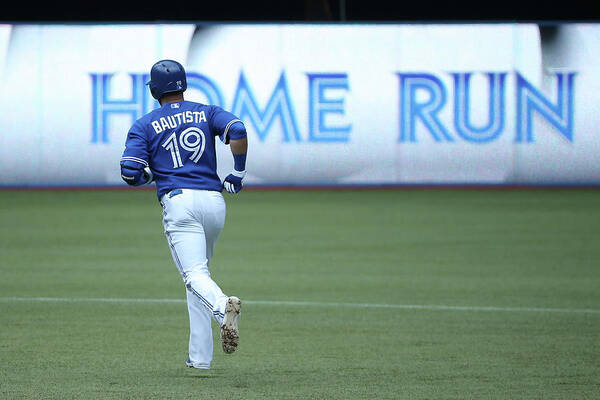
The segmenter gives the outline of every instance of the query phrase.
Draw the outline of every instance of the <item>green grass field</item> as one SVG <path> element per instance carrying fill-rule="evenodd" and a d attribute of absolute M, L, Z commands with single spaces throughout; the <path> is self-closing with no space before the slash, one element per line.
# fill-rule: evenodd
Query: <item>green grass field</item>
<path fill-rule="evenodd" d="M 212 276 L 226 292 L 245 300 L 239 350 L 231 356 L 223 354 L 217 341 L 211 371 L 186 369 L 188 325 L 184 288 L 162 233 L 161 210 L 153 191 L 0 191 L 0 397 L 8 399 L 478 399 L 598 399 L 600 391 L 600 190 L 507 190 L 271 191 L 246 191 L 235 197 L 227 195 L 228 217 L 211 266 Z M 118 299 L 173 299 L 177 302 L 138 302 Z"/>

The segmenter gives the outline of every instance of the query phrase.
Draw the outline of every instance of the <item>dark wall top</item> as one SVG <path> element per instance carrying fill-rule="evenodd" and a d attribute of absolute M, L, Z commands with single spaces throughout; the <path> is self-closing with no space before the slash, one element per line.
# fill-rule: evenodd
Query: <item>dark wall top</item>
<path fill-rule="evenodd" d="M 484 21 L 499 22 L 512 21 L 527 22 L 554 21 L 593 22 L 600 21 L 600 2 L 572 0 L 568 2 L 536 1 L 493 1 L 487 0 L 462 2 L 458 1 L 420 0 L 405 1 L 391 0 L 323 0 L 225 1 L 187 0 L 105 1 L 99 0 L 87 2 L 45 2 L 34 6 L 28 2 L 11 2 L 3 7 L 0 22 L 46 22 L 50 23 L 67 22 L 204 22 L 366 22 L 447 22 Z"/>

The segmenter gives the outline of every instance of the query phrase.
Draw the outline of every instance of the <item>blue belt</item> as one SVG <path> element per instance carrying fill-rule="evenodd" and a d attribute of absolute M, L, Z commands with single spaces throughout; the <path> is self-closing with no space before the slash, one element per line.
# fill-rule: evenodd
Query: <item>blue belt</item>
<path fill-rule="evenodd" d="M 182 194 L 182 189 L 176 189 L 169 192 L 168 197 L 171 198 L 177 195 Z"/>

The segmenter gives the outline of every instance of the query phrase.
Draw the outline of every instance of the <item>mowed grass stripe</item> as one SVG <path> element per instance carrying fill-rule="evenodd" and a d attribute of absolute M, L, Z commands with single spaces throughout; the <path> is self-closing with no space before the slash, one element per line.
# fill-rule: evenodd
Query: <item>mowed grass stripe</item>
<path fill-rule="evenodd" d="M 416 309 L 443 311 L 488 311 L 511 312 L 542 312 L 565 313 L 579 313 L 600 314 L 600 310 L 596 309 L 545 308 L 529 307 L 506 307 L 482 306 L 429 305 L 393 304 L 344 303 L 336 302 L 285 301 L 249 300 L 244 300 L 243 303 L 249 305 L 266 305 L 270 306 L 331 307 L 368 308 Z M 113 298 L 67 298 L 45 297 L 5 297 L 0 300 L 5 302 L 14 301 L 62 302 L 79 302 L 124 303 L 184 303 L 187 301 L 183 299 Z"/>

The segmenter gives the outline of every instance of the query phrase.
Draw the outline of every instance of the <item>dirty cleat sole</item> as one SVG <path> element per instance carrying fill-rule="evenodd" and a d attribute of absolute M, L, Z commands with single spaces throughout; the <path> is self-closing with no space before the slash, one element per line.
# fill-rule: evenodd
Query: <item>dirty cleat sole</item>
<path fill-rule="evenodd" d="M 239 337 L 238 322 L 241 309 L 241 300 L 234 296 L 228 298 L 226 305 L 224 320 L 221 329 L 221 338 L 223 351 L 228 354 L 234 353 L 239 343 Z"/>

